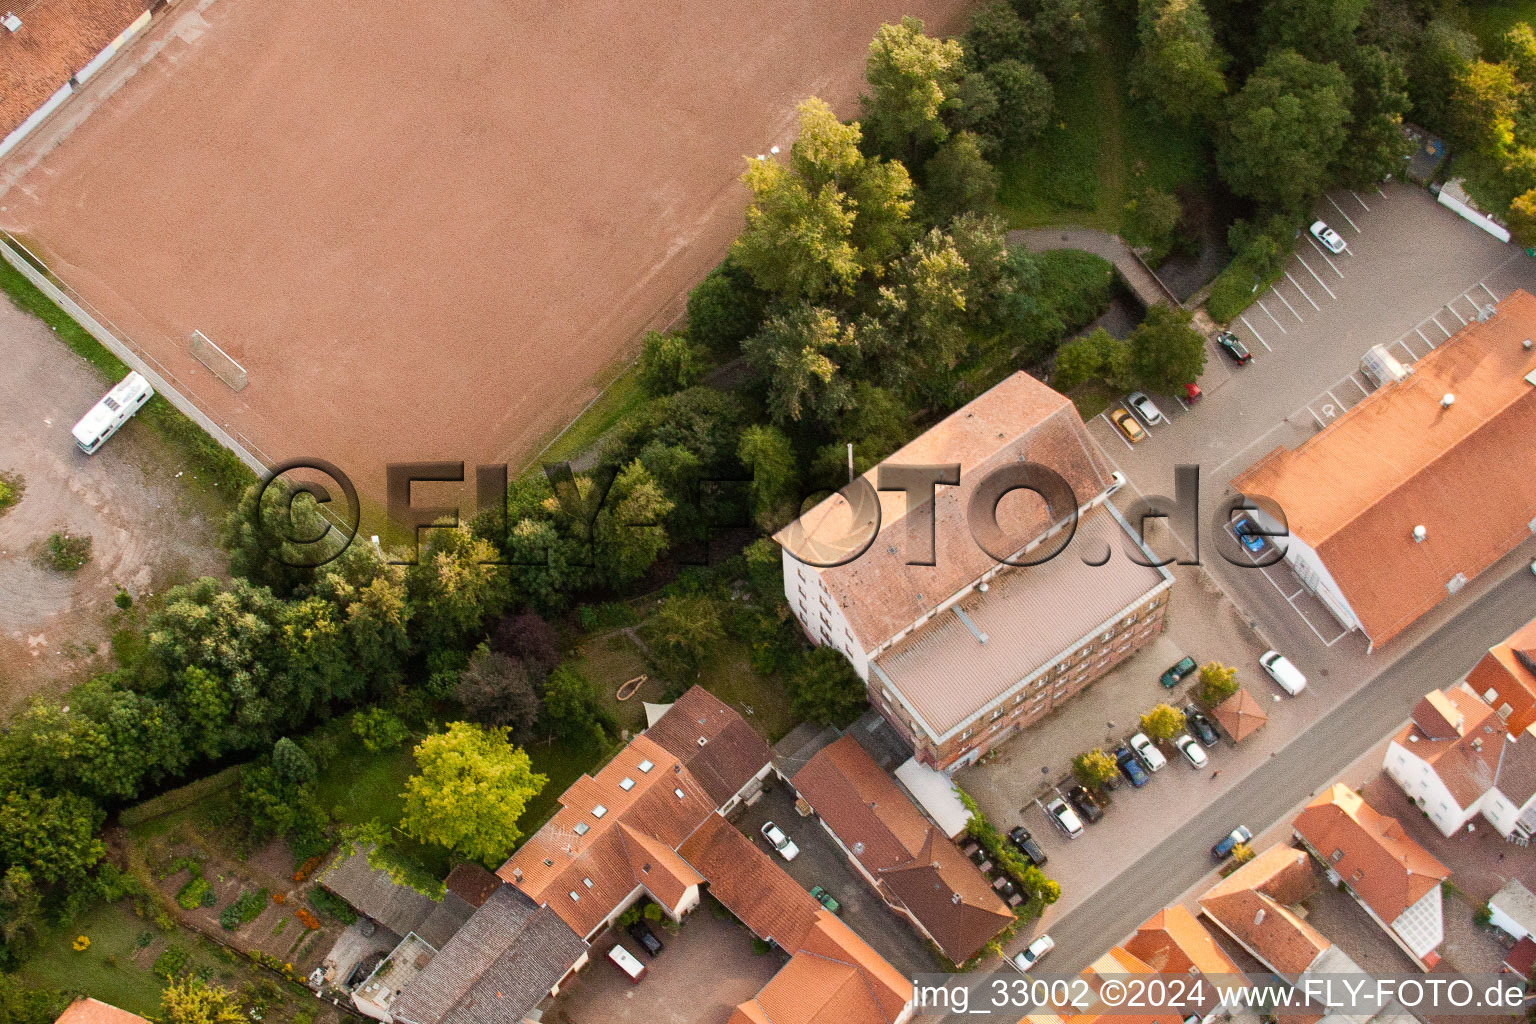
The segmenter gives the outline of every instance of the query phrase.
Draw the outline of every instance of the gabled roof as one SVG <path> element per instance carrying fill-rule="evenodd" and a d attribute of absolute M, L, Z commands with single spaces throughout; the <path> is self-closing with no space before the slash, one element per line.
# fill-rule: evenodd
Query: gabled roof
<path fill-rule="evenodd" d="M 967 586 L 997 563 L 978 546 L 966 521 L 967 506 L 978 485 L 993 469 L 1025 459 L 1051 468 L 1065 479 L 1083 505 L 1107 489 L 1113 473 L 1069 400 L 1023 372 L 1012 375 L 949 416 L 884 461 L 893 466 L 960 464 L 960 486 L 938 486 L 934 503 L 935 565 L 907 565 L 916 553 L 908 551 L 905 498 L 901 492 L 880 492 L 880 534 L 864 553 L 843 566 L 805 571 L 818 572 L 865 651 L 873 649 Z M 802 529 L 808 540 L 830 543 L 851 535 L 859 515 L 840 494 L 826 499 L 774 538 L 795 548 L 794 533 Z M 1002 533 L 1022 549 L 1027 541 L 1043 533 L 1064 510 L 1047 516 L 1043 501 L 1019 497 L 998 507 Z M 877 466 L 863 475 L 872 487 L 877 484 Z"/>
<path fill-rule="evenodd" d="M 1398 820 L 1379 813 L 1349 787 L 1336 783 L 1314 800 L 1294 819 L 1293 828 L 1382 920 L 1390 925 L 1450 876 L 1450 871 L 1406 834 Z"/>
<path fill-rule="evenodd" d="M 1015 918 L 978 869 L 958 850 L 849 734 L 820 750 L 791 780 L 795 788 L 811 805 L 820 818 L 888 892 L 899 899 L 934 939 L 951 961 L 963 964 Z"/>
<path fill-rule="evenodd" d="M 337 858 L 318 876 L 321 885 L 343 899 L 360 913 L 372 919 L 397 936 L 402 938 L 413 932 L 434 948 L 441 948 L 471 915 L 475 909 L 460 896 L 449 890 L 437 901 L 409 886 L 395 882 L 387 870 L 371 866 L 368 862 L 374 851 L 372 844 L 360 847 L 344 846 Z"/>
<path fill-rule="evenodd" d="M 813 923 L 789 961 L 753 999 L 739 1005 L 730 1017 L 730 1024 L 890 1024 L 899 1018 L 914 995 L 911 982 L 887 963 L 837 917 L 819 906 Z"/>
<path fill-rule="evenodd" d="M 1501 643 L 1493 646 L 1467 677 L 1467 684 L 1498 712 L 1505 703 L 1511 708 L 1504 723 L 1510 733 L 1518 735 L 1536 722 L 1536 620 L 1532 620 Z M 1496 692 L 1490 700 L 1485 696 L 1490 689 Z"/>
<path fill-rule="evenodd" d="M 716 806 L 704 788 L 678 760 L 645 734 L 636 737 L 594 776 L 581 776 L 561 797 L 562 808 L 501 867 L 497 874 L 539 903 L 547 903 L 580 937 L 587 935 L 641 884 L 660 900 L 698 882 L 697 874 L 677 857 L 662 855 L 659 850 L 673 851 L 702 823 L 714 815 Z"/>
<path fill-rule="evenodd" d="M 703 786 L 717 807 L 722 806 L 738 793 L 772 759 L 769 746 L 739 714 L 703 687 L 695 685 L 687 691 L 653 724 L 645 730 L 645 735 L 677 758 Z"/>
<path fill-rule="evenodd" d="M 1461 808 L 1471 808 L 1496 782 L 1499 766 L 1508 739 L 1502 723 L 1483 701 L 1460 685 L 1428 694 L 1415 706 L 1410 722 L 1393 738 L 1397 744 L 1429 764 Z"/>
<path fill-rule="evenodd" d="M 1239 974 L 1239 969 L 1221 949 L 1195 916 L 1181 903 L 1158 911 L 1143 924 L 1123 948 L 1158 973 L 1181 974 L 1193 971 L 1208 975 Z"/>
<path fill-rule="evenodd" d="M 710 892 L 759 938 L 776 942 L 780 947 L 793 952 L 814 924 L 821 905 L 730 823 L 718 815 L 712 815 L 677 851 L 689 865 L 708 880 Z"/>
<path fill-rule="evenodd" d="M 22 27 L 17 31 L 0 33 L 0 67 L 6 70 L 0 90 L 0 140 L 12 132 L 150 7 L 148 0 L 33 0 L 5 8 L 21 15 Z"/>
<path fill-rule="evenodd" d="M 88 997 L 82 997 L 72 1001 L 56 1020 L 55 1024 L 150 1024 L 145 1018 L 107 1003 Z"/>
<path fill-rule="evenodd" d="M 1292 980 L 1305 971 L 1332 945 L 1328 939 L 1290 910 L 1315 890 L 1316 883 L 1306 851 L 1278 845 L 1265 850 L 1201 896 L 1198 901 L 1204 914 L 1274 971 Z"/>
<path fill-rule="evenodd" d="M 1385 643 L 1450 594 L 1458 578 L 1471 579 L 1529 536 L 1529 524 L 1536 516 L 1536 446 L 1522 442 L 1536 435 L 1536 353 L 1522 344 L 1536 335 L 1536 298 L 1518 289 L 1503 300 L 1488 321 L 1472 322 L 1414 364 L 1412 375 L 1374 391 L 1295 450 L 1276 449 L 1231 482 L 1232 487 L 1250 498 L 1265 497 L 1282 509 L 1292 534 L 1318 552 L 1373 643 Z M 1424 525 L 1427 537 L 1416 543 L 1412 531 Z M 1454 405 L 1441 407 L 1446 394 L 1454 395 Z"/>
<path fill-rule="evenodd" d="M 1267 715 L 1258 701 L 1245 689 L 1241 688 L 1213 709 L 1212 714 L 1234 742 L 1240 742 L 1259 730 L 1267 723 Z"/>
<path fill-rule="evenodd" d="M 1054 1012 L 1028 1014 L 1019 1024 L 1125 1024 L 1181 1024 L 1181 1015 L 1171 1011 L 1138 1014 L 1125 1012 L 1121 998 L 1109 1004 L 1100 1001 L 1084 1009 L 1059 1004 Z M 1080 978 L 1097 997 L 1107 979 L 1123 979 L 1127 976 L 1156 973 L 1155 969 L 1124 947 L 1116 946 L 1108 950 L 1080 973 Z"/>
<path fill-rule="evenodd" d="M 494 890 L 482 906 L 392 1003 L 389 1010 L 396 1021 L 412 1024 L 520 1024 L 587 950 L 587 944 L 549 908 L 540 906 L 508 884 Z"/>

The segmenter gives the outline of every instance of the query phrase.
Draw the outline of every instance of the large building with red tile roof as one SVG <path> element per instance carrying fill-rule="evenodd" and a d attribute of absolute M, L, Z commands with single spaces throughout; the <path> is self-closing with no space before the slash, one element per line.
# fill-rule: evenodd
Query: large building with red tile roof
<path fill-rule="evenodd" d="M 1519 289 L 1503 300 L 1488 319 L 1471 323 L 1413 365 L 1410 375 L 1380 387 L 1295 450 L 1277 448 L 1232 481 L 1232 487 L 1261 506 L 1255 516 L 1269 529 L 1278 529 L 1282 512 L 1290 535 L 1280 542 L 1299 578 L 1347 628 L 1361 630 L 1373 647 L 1387 642 L 1531 536 L 1536 525 L 1536 408 L 1536 298 Z"/>
<path fill-rule="evenodd" d="M 871 700 L 925 763 L 938 769 L 973 760 L 1074 695 L 1161 632 L 1172 576 L 1145 563 L 1153 560 L 1106 499 L 1117 479 L 1069 400 L 1024 373 L 1016 373 L 952 414 L 863 476 L 860 490 L 830 497 L 780 533 L 786 597 L 811 640 L 841 650 L 867 685 Z M 909 511 L 902 490 L 877 491 L 882 472 L 908 466 L 959 466 L 958 486 L 938 486 L 932 499 Z M 988 488 L 1029 463 L 1047 467 L 1071 489 L 1048 502 L 1035 491 L 1018 489 L 999 499 Z M 995 509 L 996 530 L 984 528 L 985 509 Z M 1053 558 L 1044 555 L 1070 536 L 1070 543 Z M 1039 565 L 1004 564 L 1002 557 L 1018 562 L 1042 559 Z"/>
<path fill-rule="evenodd" d="M 1317 883 L 1306 851 L 1278 845 L 1265 850 L 1198 898 L 1202 914 L 1248 953 L 1272 971 L 1291 981 L 1304 974 L 1333 944 L 1292 909 L 1315 891 Z"/>
<path fill-rule="evenodd" d="M 73 1001 L 56 1020 L 55 1024 L 150 1024 L 145 1018 L 112 1005 L 90 997 L 82 997 Z"/>
<path fill-rule="evenodd" d="M 1041 1012 L 1028 1014 L 1021 1018 L 1019 1024 L 1181 1024 L 1187 1018 L 1183 1012 L 1168 1011 L 1136 1013 L 1128 1011 L 1122 1003 L 1123 995 L 1113 1003 L 1098 1002 L 1085 1007 L 1062 1005 L 1054 1012 Z M 1111 948 L 1081 972 L 1080 977 L 1097 998 L 1105 981 L 1112 979 L 1124 980 L 1132 976 L 1159 973 L 1158 969 L 1143 961 L 1124 947 L 1117 946 Z"/>
<path fill-rule="evenodd" d="M 1499 713 L 1467 681 L 1442 691 L 1430 691 L 1415 707 L 1409 723 L 1394 736 L 1383 761 L 1388 774 L 1424 812 L 1444 836 L 1450 836 L 1480 814 L 1501 836 L 1529 841 L 1536 833 L 1536 724 L 1529 725 L 1517 735 L 1511 735 Z"/>
<path fill-rule="evenodd" d="M 1209 975 L 1238 974 L 1239 969 L 1220 947 L 1191 911 L 1180 903 L 1159 911 L 1140 926 L 1135 934 L 1125 944 L 1125 949 L 1159 973 L 1176 974 L 1199 973 Z"/>
<path fill-rule="evenodd" d="M 1436 950 L 1444 938 L 1441 887 L 1451 871 L 1407 835 L 1397 819 L 1378 813 L 1358 793 L 1337 782 L 1311 802 L 1292 823 L 1295 836 L 1325 868 L 1329 884 L 1342 885 L 1392 940 L 1426 970 L 1440 960 Z"/>
<path fill-rule="evenodd" d="M 996 935 L 1014 922 L 1014 915 L 974 864 L 932 823 L 850 733 L 818 751 L 790 782 L 811 807 L 860 875 L 878 892 L 882 899 L 936 945 L 950 961 L 959 964 L 971 959 Z"/>
<path fill-rule="evenodd" d="M 1466 677 L 1467 685 L 1498 713 L 1509 733 L 1517 736 L 1536 723 L 1536 619 L 1533 619 L 1501 643 L 1494 645 Z"/>

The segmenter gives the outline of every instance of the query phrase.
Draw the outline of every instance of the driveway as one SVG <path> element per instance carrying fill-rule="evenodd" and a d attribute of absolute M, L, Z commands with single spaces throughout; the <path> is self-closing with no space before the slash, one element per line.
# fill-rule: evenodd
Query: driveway
<path fill-rule="evenodd" d="M 623 944 L 644 963 L 649 971 L 639 984 L 634 984 L 607 960 L 607 953 L 619 939 L 611 932 L 604 933 L 592 946 L 590 963 L 556 997 L 544 1018 L 554 1024 L 716 1024 L 727 1019 L 735 1006 L 753 997 L 788 960 L 778 952 L 753 953 L 751 932 L 727 916 L 717 916 L 719 904 L 708 898 L 689 916 L 676 936 L 653 925 L 665 948 L 658 958 L 647 957 L 627 935 Z"/>
<path fill-rule="evenodd" d="M 793 790 L 788 784 L 778 781 L 735 821 L 738 827 L 808 891 L 814 885 L 822 885 L 841 903 L 841 918 L 862 938 L 898 970 L 909 976 L 939 970 L 939 962 L 925 940 L 905 919 L 896 915 L 849 864 L 846 856 L 814 816 L 803 818 L 795 811 Z M 768 848 L 758 831 L 767 820 L 772 820 L 799 846 L 800 854 L 790 863 Z"/>

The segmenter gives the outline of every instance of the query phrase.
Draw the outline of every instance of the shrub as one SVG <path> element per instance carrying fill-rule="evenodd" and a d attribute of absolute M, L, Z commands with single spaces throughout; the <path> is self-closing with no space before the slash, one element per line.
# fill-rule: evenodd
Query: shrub
<path fill-rule="evenodd" d="M 1204 707 L 1211 708 L 1219 704 L 1237 692 L 1239 688 L 1235 669 L 1214 661 L 1202 666 L 1196 691 L 1196 699 Z"/>
<path fill-rule="evenodd" d="M 409 729 L 399 717 L 382 707 L 376 706 L 354 713 L 351 720 L 351 729 L 369 752 L 378 753 L 398 747 L 409 736 Z"/>
<path fill-rule="evenodd" d="M 357 914 L 344 900 L 327 890 L 316 886 L 310 892 L 307 898 L 309 903 L 316 911 L 345 925 L 352 925 L 357 919 Z"/>
<path fill-rule="evenodd" d="M 186 949 L 178 945 L 171 944 L 155 959 L 152 970 L 155 975 L 167 981 L 173 981 L 182 974 L 187 967 L 190 957 Z"/>
<path fill-rule="evenodd" d="M 219 920 L 222 927 L 232 931 L 243 925 L 255 920 L 266 908 L 268 901 L 268 892 L 264 889 L 242 891 L 239 898 L 229 904 L 221 911 Z"/>
<path fill-rule="evenodd" d="M 672 334 L 651 331 L 645 336 L 638 364 L 639 379 L 643 389 L 652 396 L 662 396 L 683 390 L 696 383 L 704 368 L 703 356 L 686 335 Z"/>
<path fill-rule="evenodd" d="M 89 561 L 92 549 L 92 539 L 88 536 L 77 536 L 64 533 L 54 533 L 47 539 L 40 560 L 43 567 L 62 572 L 76 572 Z"/>
<path fill-rule="evenodd" d="M 318 930 L 320 927 L 320 923 L 316 916 L 308 910 L 303 908 L 298 908 L 294 913 L 294 917 L 309 930 Z"/>
<path fill-rule="evenodd" d="M 1487 903 L 1483 903 L 1474 910 L 1473 919 L 1475 924 L 1481 927 L 1488 926 L 1491 922 L 1491 906 Z"/>
<path fill-rule="evenodd" d="M 177 903 L 182 909 L 190 911 L 201 907 L 206 899 L 212 894 L 212 887 L 206 879 L 201 877 L 194 877 L 183 886 L 175 897 Z"/>
<path fill-rule="evenodd" d="M 24 484 L 23 479 L 19 474 L 7 473 L 0 473 L 0 515 L 19 502 L 24 491 Z"/>

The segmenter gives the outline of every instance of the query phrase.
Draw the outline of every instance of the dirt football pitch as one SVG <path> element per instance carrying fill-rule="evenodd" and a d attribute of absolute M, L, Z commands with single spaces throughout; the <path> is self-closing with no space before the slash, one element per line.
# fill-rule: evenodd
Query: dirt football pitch
<path fill-rule="evenodd" d="M 332 4 L 274 0 L 179 0 L 77 100 L 0 165 L 0 223 L 37 250 L 53 270 L 173 374 L 198 402 L 271 461 L 316 456 L 334 461 L 369 495 L 382 496 L 385 462 L 429 459 L 521 465 L 590 401 L 636 349 L 641 332 L 677 317 L 687 290 L 723 256 L 743 220 L 742 158 L 790 141 L 797 101 L 816 93 L 853 117 L 868 43 L 880 23 L 914 13 L 933 31 L 955 31 L 968 5 L 960 0 L 591 0 L 578 4 L 468 0 L 441 8 L 403 0 Z M 190 356 L 186 339 L 199 328 L 247 368 L 250 384 L 237 395 Z"/>

